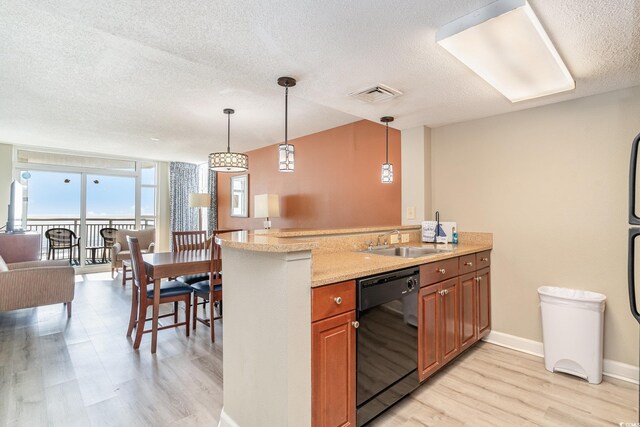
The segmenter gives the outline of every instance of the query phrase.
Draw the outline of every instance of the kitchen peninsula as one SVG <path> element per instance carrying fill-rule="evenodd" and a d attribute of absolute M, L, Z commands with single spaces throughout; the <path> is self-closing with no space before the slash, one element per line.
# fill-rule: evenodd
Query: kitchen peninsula
<path fill-rule="evenodd" d="M 277 230 L 227 233 L 216 238 L 223 248 L 224 260 L 224 404 L 219 425 L 225 427 L 241 426 L 245 427 L 271 425 L 295 426 L 355 425 L 356 398 L 355 377 L 356 279 L 407 268 L 420 269 L 420 287 L 415 297 L 418 301 L 419 330 L 424 329 L 427 322 L 439 322 L 434 304 L 438 304 L 437 312 L 451 315 L 455 322 L 442 321 L 442 326 L 455 324 L 455 330 L 443 330 L 432 336 L 419 332 L 418 377 L 422 381 L 490 330 L 489 264 L 493 236 L 489 233 L 460 233 L 460 243 L 456 245 L 440 245 L 436 253 L 412 258 L 377 255 L 375 245 L 380 235 L 397 229 L 397 244 L 387 236 L 393 246 L 421 247 L 419 226 L 357 228 L 333 230 Z M 322 326 L 331 324 L 336 328 L 337 343 L 344 353 L 331 360 L 320 360 L 318 353 L 323 345 Z M 443 344 L 425 351 L 431 338 Z M 341 369 L 330 373 L 325 372 L 327 366 Z M 451 297 L 443 286 L 451 286 Z M 328 354 L 326 346 L 322 354 Z"/>

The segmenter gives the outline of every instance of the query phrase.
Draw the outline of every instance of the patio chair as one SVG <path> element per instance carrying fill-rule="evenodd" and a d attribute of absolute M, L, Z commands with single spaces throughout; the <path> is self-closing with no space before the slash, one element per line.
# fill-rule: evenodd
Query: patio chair
<path fill-rule="evenodd" d="M 116 235 L 117 229 L 110 227 L 107 227 L 100 229 L 100 234 L 103 240 L 103 249 L 102 262 L 105 263 L 107 259 L 107 251 L 111 254 L 111 247 L 115 244 L 116 240 Z M 110 256 L 109 259 L 112 257 Z"/>
<path fill-rule="evenodd" d="M 73 231 L 65 228 L 51 228 L 44 233 L 48 241 L 48 249 L 47 260 L 56 259 L 56 251 L 62 251 L 69 250 L 69 263 L 72 264 L 72 260 L 77 260 L 79 264 L 80 249 L 79 251 L 80 243 L 80 238 L 77 238 Z M 78 250 L 78 258 L 73 257 L 76 247 Z"/>

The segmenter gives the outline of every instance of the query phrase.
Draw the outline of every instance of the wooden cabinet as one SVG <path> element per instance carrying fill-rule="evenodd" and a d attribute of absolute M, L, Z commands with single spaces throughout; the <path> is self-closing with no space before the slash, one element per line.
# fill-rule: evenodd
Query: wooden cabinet
<path fill-rule="evenodd" d="M 455 278 L 421 288 L 419 295 L 418 310 L 418 365 L 419 379 L 423 381 L 435 372 L 444 364 L 456 357 L 460 350 L 459 325 L 459 289 L 458 278 Z M 423 268 L 432 268 L 425 266 L 421 266 L 421 277 Z"/>
<path fill-rule="evenodd" d="M 472 255 L 467 255 L 459 257 L 459 275 L 463 275 L 467 273 L 476 271 L 477 267 L 476 266 L 476 254 L 470 254 Z"/>
<path fill-rule="evenodd" d="M 356 319 L 355 309 L 347 312 L 312 322 L 312 426 L 317 427 L 344 427 L 356 425 L 356 330 L 354 323 Z M 350 304 L 345 299 L 355 302 L 355 287 L 353 282 L 345 282 L 351 284 L 349 295 L 344 294 L 345 284 L 334 285 L 316 289 L 312 296 L 312 308 L 321 308 L 323 313 L 339 310 Z M 343 303 L 335 305 L 335 299 L 339 296 L 343 299 Z M 321 316 L 312 310 L 312 318 L 315 319 Z M 324 299 L 331 301 L 334 305 L 324 303 Z M 338 290 L 338 296 L 332 296 Z"/>
<path fill-rule="evenodd" d="M 458 276 L 458 265 L 459 263 L 458 258 L 451 258 L 420 266 L 420 282 L 421 286 L 424 286 L 440 282 L 447 279 Z"/>
<path fill-rule="evenodd" d="M 476 253 L 420 266 L 420 275 L 421 287 L 418 304 L 418 369 L 420 381 L 423 381 L 480 339 L 488 334 L 491 328 L 490 275 L 489 267 L 477 269 L 481 266 L 490 266 L 490 251 Z M 435 283 L 439 276 L 441 280 Z M 443 277 L 452 277 L 445 280 Z"/>
<path fill-rule="evenodd" d="M 418 305 L 418 372 L 420 381 L 422 381 L 438 370 L 442 363 L 440 344 L 440 339 L 441 331 L 439 318 L 441 317 L 439 310 L 442 306 L 438 302 L 440 298 L 439 291 L 441 290 L 439 284 L 435 284 L 420 289 Z"/>
<path fill-rule="evenodd" d="M 487 251 L 438 261 L 420 266 L 420 291 L 418 295 L 418 375 L 421 382 L 425 380 L 488 333 L 491 327 L 490 278 L 490 252 Z M 356 288 L 354 280 L 312 289 L 311 295 L 312 345 L 312 427 L 356 426 Z"/>
<path fill-rule="evenodd" d="M 477 335 L 479 339 L 487 335 L 491 329 L 491 317 L 490 284 L 491 276 L 489 267 L 478 271 L 476 276 L 477 310 Z"/>
<path fill-rule="evenodd" d="M 355 303 L 356 293 L 355 280 L 319 287 L 312 289 L 312 321 L 319 320 L 349 311 L 355 310 Z"/>
<path fill-rule="evenodd" d="M 459 306 L 459 279 L 455 278 L 442 283 L 440 292 L 442 309 L 441 314 L 442 347 L 441 354 L 443 364 L 447 363 L 458 355 L 460 351 L 460 342 L 459 333 L 460 329 Z"/>
<path fill-rule="evenodd" d="M 490 252 L 492 251 L 482 251 L 484 252 L 480 252 L 476 253 L 476 265 L 478 270 L 483 269 L 490 266 Z"/>
<path fill-rule="evenodd" d="M 477 329 L 477 302 L 476 291 L 477 287 L 476 274 L 477 273 L 473 272 L 460 277 L 460 346 L 461 352 L 476 342 L 478 338 Z"/>

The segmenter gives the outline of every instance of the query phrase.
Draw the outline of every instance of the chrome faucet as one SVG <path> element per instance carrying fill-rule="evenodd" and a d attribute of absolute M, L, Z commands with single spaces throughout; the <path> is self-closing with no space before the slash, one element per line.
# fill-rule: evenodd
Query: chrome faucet
<path fill-rule="evenodd" d="M 398 236 L 399 238 L 400 234 L 400 232 L 398 229 L 383 233 L 377 236 L 377 241 L 376 246 L 380 246 L 380 238 L 396 233 Z M 385 244 L 386 246 L 386 242 L 385 240 Z"/>

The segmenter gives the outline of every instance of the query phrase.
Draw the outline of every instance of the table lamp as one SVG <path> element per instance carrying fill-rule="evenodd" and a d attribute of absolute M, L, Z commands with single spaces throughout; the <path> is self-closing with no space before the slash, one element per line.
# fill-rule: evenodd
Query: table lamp
<path fill-rule="evenodd" d="M 211 200 L 209 193 L 190 193 L 189 196 L 189 207 L 194 208 L 198 208 L 198 220 L 199 230 L 202 230 L 202 208 L 209 208 Z"/>
<path fill-rule="evenodd" d="M 259 218 L 266 218 L 264 222 L 264 229 L 271 229 L 271 222 L 269 218 L 280 217 L 279 202 L 279 196 L 276 194 L 262 194 L 260 195 L 256 195 L 254 199 L 254 217 Z"/>

